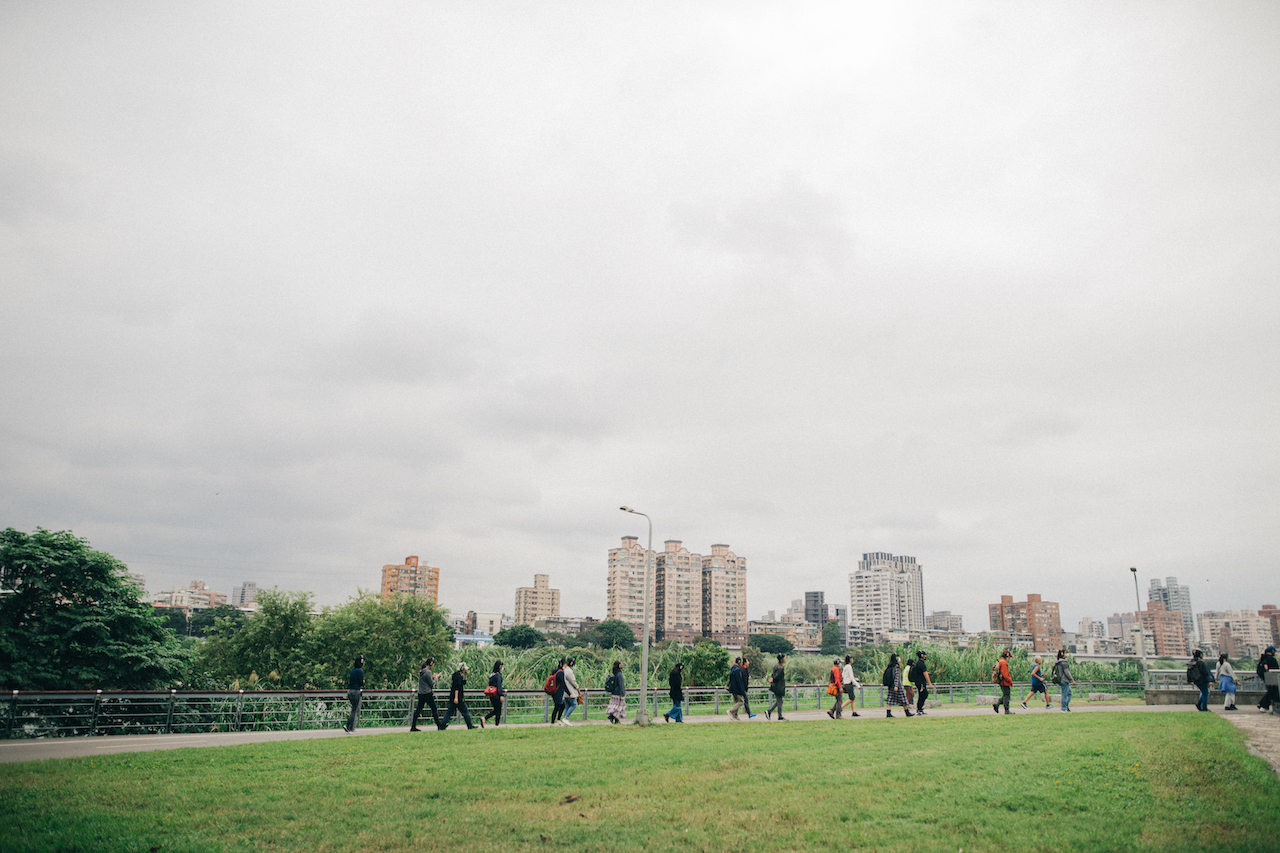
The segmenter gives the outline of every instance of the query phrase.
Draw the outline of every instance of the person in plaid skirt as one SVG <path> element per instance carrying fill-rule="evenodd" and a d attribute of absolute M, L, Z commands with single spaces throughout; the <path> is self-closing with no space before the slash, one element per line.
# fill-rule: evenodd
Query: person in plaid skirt
<path fill-rule="evenodd" d="M 893 717 L 892 706 L 901 705 L 907 718 L 914 716 L 910 708 L 902 682 L 902 671 L 899 656 L 894 652 L 890 657 L 889 665 L 885 674 L 884 683 L 887 688 L 886 705 L 886 717 Z"/>

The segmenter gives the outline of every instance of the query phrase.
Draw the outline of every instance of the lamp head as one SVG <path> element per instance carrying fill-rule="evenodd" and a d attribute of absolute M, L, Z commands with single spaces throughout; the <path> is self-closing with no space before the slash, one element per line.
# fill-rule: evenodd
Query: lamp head
<path fill-rule="evenodd" d="M 1132 567 L 1131 566 L 1130 571 L 1136 574 L 1137 570 L 1136 567 Z"/>
<path fill-rule="evenodd" d="M 632 508 L 631 508 L 627 506 L 622 506 L 621 505 L 620 510 L 628 512 L 633 512 Z"/>

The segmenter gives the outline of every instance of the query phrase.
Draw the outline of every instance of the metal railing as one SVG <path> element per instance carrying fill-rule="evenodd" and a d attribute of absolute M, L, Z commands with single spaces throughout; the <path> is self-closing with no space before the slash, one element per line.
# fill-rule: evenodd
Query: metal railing
<path fill-rule="evenodd" d="M 24 739 L 54 737 L 332 729 L 342 727 L 350 711 L 346 691 L 104 692 L 11 692 L 0 707 L 0 739 Z M 366 728 L 408 727 L 418 694 L 410 690 L 365 690 L 358 726 Z M 503 708 L 503 722 L 517 723 L 549 722 L 552 710 L 552 698 L 540 690 L 510 690 Z M 929 697 L 946 705 L 990 704 L 1001 693 L 997 684 L 937 684 Z M 732 705 L 733 699 L 724 687 L 685 687 L 684 716 L 725 714 Z M 826 684 L 788 685 L 784 707 L 790 711 L 830 708 L 835 700 L 826 694 Z M 1123 697 L 1143 697 L 1142 684 L 1135 682 L 1075 682 L 1075 696 L 1083 700 L 1091 692 L 1113 693 Z M 573 713 L 573 721 L 604 720 L 609 693 L 589 688 Z M 887 689 L 876 684 L 858 689 L 857 708 L 885 708 Z M 645 696 L 652 717 L 657 718 L 671 707 L 668 690 L 654 688 Z M 774 699 L 766 687 L 749 687 L 748 698 L 753 713 L 762 713 Z M 488 699 L 478 692 L 466 697 L 473 720 L 491 709 Z M 633 719 L 641 701 L 638 691 L 630 691 L 625 698 L 627 719 Z M 446 711 L 447 690 L 434 694 L 441 716 Z M 1029 683 L 1014 684 L 1014 695 L 1026 694 Z M 424 708 L 420 726 L 432 725 L 429 709 Z"/>
<path fill-rule="evenodd" d="M 1194 685 L 1186 683 L 1186 673 L 1185 669 L 1155 669 L 1149 670 L 1152 683 L 1152 689 L 1195 689 Z M 1255 673 L 1236 670 L 1235 674 L 1237 683 L 1237 691 L 1256 691 L 1261 692 L 1265 690 L 1265 686 Z M 1215 690 L 1218 682 L 1214 674 L 1214 665 L 1208 661 L 1210 668 L 1211 683 Z"/>

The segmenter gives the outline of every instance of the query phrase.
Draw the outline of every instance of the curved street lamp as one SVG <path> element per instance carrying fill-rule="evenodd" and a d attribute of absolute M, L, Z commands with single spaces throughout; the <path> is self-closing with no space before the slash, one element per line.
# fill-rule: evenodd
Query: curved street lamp
<path fill-rule="evenodd" d="M 627 506 L 621 506 L 622 511 L 645 517 L 648 522 L 648 545 L 645 558 L 644 609 L 644 622 L 642 635 L 641 685 L 640 683 L 641 700 L 636 718 L 636 724 L 643 725 L 649 724 L 647 686 L 649 639 L 650 607 L 650 570 L 649 563 L 652 552 L 652 520 L 648 515 Z"/>
<path fill-rule="evenodd" d="M 1135 585 L 1135 599 L 1138 609 L 1136 613 L 1139 641 L 1143 666 L 1143 674 L 1144 692 L 1150 688 L 1149 679 L 1149 673 L 1146 653 L 1145 648 L 1145 632 L 1141 618 L 1141 606 L 1136 567 L 1130 567 L 1130 571 L 1132 572 Z"/>

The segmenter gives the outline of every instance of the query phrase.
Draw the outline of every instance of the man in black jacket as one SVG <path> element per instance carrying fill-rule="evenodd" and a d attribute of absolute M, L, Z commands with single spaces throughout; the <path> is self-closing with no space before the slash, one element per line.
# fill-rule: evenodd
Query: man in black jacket
<path fill-rule="evenodd" d="M 421 731 L 417 727 L 417 722 L 424 706 L 429 706 L 433 720 L 439 730 L 443 730 L 434 696 L 435 678 L 432 668 L 435 663 L 434 657 L 429 657 L 423 663 L 418 675 L 417 704 L 412 717 L 410 732 Z"/>
<path fill-rule="evenodd" d="M 1259 679 L 1263 681 L 1265 694 L 1258 706 L 1259 710 L 1265 712 L 1274 708 L 1280 701 L 1280 688 L 1273 686 L 1267 686 L 1265 683 L 1267 671 L 1274 671 L 1280 668 L 1277 662 L 1275 646 L 1268 646 L 1261 657 L 1256 670 Z"/>
<path fill-rule="evenodd" d="M 453 673 L 448 704 L 445 716 L 442 723 L 442 728 L 446 728 L 455 714 L 460 712 L 469 730 L 476 728 L 471 719 L 465 699 L 464 690 L 468 669 L 468 665 L 464 662 L 459 665 L 458 670 Z"/>
<path fill-rule="evenodd" d="M 1197 711 L 1208 711 L 1208 698 L 1210 682 L 1210 673 L 1207 665 L 1203 659 L 1203 653 L 1200 649 L 1196 649 L 1193 654 L 1192 667 L 1193 677 L 1191 682 L 1198 687 L 1200 694 L 1196 703 Z"/>

